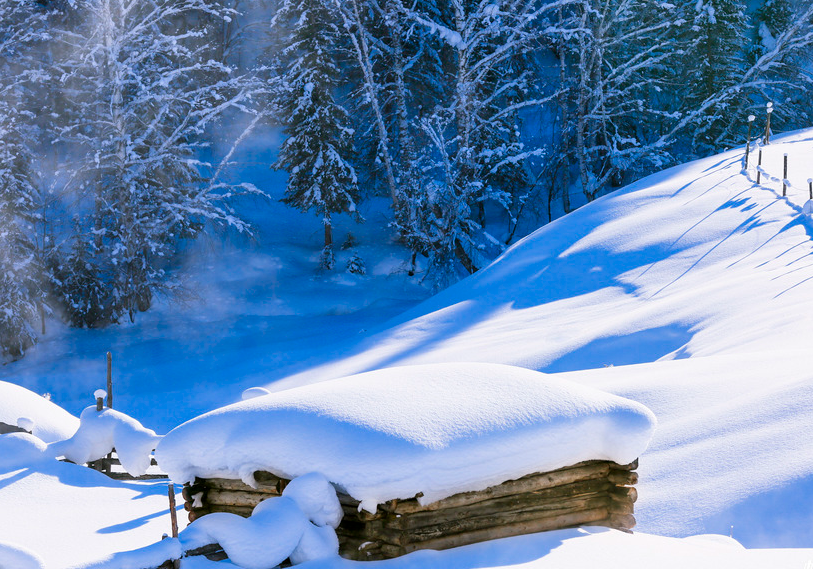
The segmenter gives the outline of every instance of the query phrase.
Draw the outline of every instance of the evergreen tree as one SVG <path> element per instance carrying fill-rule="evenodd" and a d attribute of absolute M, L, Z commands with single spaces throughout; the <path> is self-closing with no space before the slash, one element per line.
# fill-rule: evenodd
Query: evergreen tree
<path fill-rule="evenodd" d="M 303 211 L 311 210 L 322 217 L 324 226 L 324 248 L 321 263 L 327 270 L 333 267 L 332 215 L 345 212 L 358 217 L 356 203 L 360 197 L 355 170 L 351 163 L 354 131 L 347 111 L 335 98 L 341 73 L 336 58 L 341 35 L 336 14 L 321 0 L 306 0 L 295 2 L 288 0 L 273 20 L 276 26 L 296 22 L 292 30 L 287 33 L 280 63 L 282 70 L 275 91 L 275 97 L 288 136 L 281 146 L 275 168 L 287 170 L 288 180 L 284 202 Z"/>
<path fill-rule="evenodd" d="M 30 49 L 45 37 L 44 16 L 36 4 L 22 0 L 0 0 L 0 20 L 4 23 L 0 33 L 0 356 L 15 358 L 22 356 L 36 340 L 36 335 L 31 325 L 42 297 L 40 254 L 36 236 L 41 219 L 40 212 L 41 202 L 37 179 L 34 173 L 32 143 L 35 135 L 27 105 L 33 84 L 43 79 Z"/>

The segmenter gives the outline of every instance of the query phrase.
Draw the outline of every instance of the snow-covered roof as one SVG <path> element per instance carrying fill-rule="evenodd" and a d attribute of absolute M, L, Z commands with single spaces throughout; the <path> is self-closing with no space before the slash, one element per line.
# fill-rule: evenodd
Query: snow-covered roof
<path fill-rule="evenodd" d="M 252 484 L 252 472 L 265 469 L 288 479 L 316 470 L 360 501 L 365 509 L 374 510 L 376 504 L 396 498 L 410 498 L 422 492 L 421 502 L 428 503 L 459 492 L 477 490 L 534 472 L 551 470 L 592 459 L 631 463 L 647 448 L 656 420 L 642 404 L 523 368 L 496 364 L 454 363 L 384 369 L 249 399 L 197 417 L 170 432 L 155 450 L 158 463 L 177 482 L 191 481 L 194 477 L 239 477 Z"/>
<path fill-rule="evenodd" d="M 44 441 L 49 442 L 66 439 L 72 436 L 79 426 L 79 420 L 69 413 L 45 398 L 22 387 L 0 380 L 0 421 L 8 425 L 16 426 L 22 417 L 33 421 L 34 427 L 33 434 Z"/>

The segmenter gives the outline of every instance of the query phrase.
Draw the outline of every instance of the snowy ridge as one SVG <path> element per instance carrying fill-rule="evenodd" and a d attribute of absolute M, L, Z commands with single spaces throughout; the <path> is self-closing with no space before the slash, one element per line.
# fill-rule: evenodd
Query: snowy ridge
<path fill-rule="evenodd" d="M 159 445 L 155 455 L 162 468 L 178 483 L 201 477 L 238 477 L 253 484 L 253 471 L 266 470 L 289 479 L 316 470 L 362 503 L 363 508 L 374 512 L 377 504 L 396 498 L 410 498 L 422 492 L 421 503 L 429 503 L 456 493 L 481 489 L 531 473 L 548 471 L 591 459 L 630 463 L 644 451 L 652 435 L 656 418 L 640 404 L 529 370 L 502 365 L 462 363 L 392 368 L 250 399 L 198 417 L 171 431 Z"/>

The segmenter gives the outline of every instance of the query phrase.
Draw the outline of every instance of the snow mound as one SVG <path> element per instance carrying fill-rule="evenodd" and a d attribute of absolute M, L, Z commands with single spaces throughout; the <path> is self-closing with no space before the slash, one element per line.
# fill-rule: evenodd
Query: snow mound
<path fill-rule="evenodd" d="M 52 450 L 55 456 L 63 456 L 73 462 L 80 464 L 99 459 L 105 456 L 115 448 L 124 469 L 133 476 L 139 476 L 145 474 L 150 465 L 152 452 L 160 438 L 153 430 L 145 428 L 136 420 L 121 412 L 108 408 L 97 411 L 96 406 L 89 406 L 81 413 L 79 430 L 69 439 L 52 444 Z"/>
<path fill-rule="evenodd" d="M 0 568 L 5 569 L 45 569 L 45 564 L 39 556 L 32 552 L 19 546 L 3 542 L 0 542 Z"/>
<path fill-rule="evenodd" d="M 646 449 L 655 427 L 655 416 L 641 404 L 590 388 L 525 369 L 497 364 L 460 363 L 427 365 L 385 369 L 297 388 L 237 403 L 192 419 L 169 433 L 158 446 L 155 457 L 176 483 L 200 477 L 239 477 L 252 484 L 254 471 L 267 470 L 289 479 L 313 471 L 321 472 L 334 484 L 362 502 L 362 507 L 373 512 L 377 504 L 396 498 L 407 499 L 422 493 L 421 502 L 426 504 L 459 492 L 478 490 L 534 472 L 546 471 L 593 459 L 630 463 Z"/>
<path fill-rule="evenodd" d="M 315 526 L 329 526 L 333 528 L 337 528 L 343 516 L 343 511 L 334 488 L 327 479 L 321 473 L 310 473 L 298 477 L 291 481 L 281 494 L 292 499 Z"/>
<path fill-rule="evenodd" d="M 75 433 L 79 425 L 77 418 L 45 398 L 22 387 L 0 380 L 0 422 L 13 426 L 18 425 L 18 420 L 23 417 L 33 421 L 33 434 L 48 443 L 69 438 Z"/>
<path fill-rule="evenodd" d="M 0 472 L 8 472 L 30 466 L 52 457 L 47 451 L 49 447 L 40 439 L 27 433 L 8 433 L 10 434 L 0 435 Z"/>
<path fill-rule="evenodd" d="M 189 527 L 195 527 L 197 532 L 205 532 L 211 539 L 211 543 L 220 543 L 232 563 L 244 569 L 272 569 L 288 558 L 298 546 L 307 527 L 312 525 L 291 498 L 280 497 L 269 499 L 260 503 L 249 518 L 243 518 L 234 514 L 222 513 L 212 513 L 197 520 Z"/>

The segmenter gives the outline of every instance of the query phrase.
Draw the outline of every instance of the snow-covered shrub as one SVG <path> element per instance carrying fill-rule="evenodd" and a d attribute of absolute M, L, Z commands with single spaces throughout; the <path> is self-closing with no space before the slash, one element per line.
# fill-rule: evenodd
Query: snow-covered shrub
<path fill-rule="evenodd" d="M 325 246 L 322 251 L 320 255 L 319 264 L 322 269 L 328 270 L 332 270 L 335 266 L 335 255 L 332 246 Z"/>
<path fill-rule="evenodd" d="M 354 253 L 347 263 L 346 268 L 347 272 L 354 274 L 362 275 L 366 275 L 366 265 L 363 259 L 356 253 Z"/>

